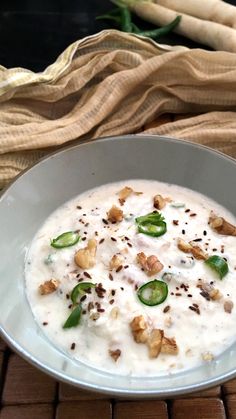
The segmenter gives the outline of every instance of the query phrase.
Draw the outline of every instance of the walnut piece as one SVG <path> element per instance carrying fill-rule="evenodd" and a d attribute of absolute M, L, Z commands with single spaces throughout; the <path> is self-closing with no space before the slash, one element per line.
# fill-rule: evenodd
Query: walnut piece
<path fill-rule="evenodd" d="M 223 235 L 236 236 L 236 226 L 233 225 L 227 221 L 222 217 L 219 217 L 212 212 L 211 213 L 209 219 L 209 223 L 210 227 L 218 233 Z"/>
<path fill-rule="evenodd" d="M 143 316 L 141 315 L 133 318 L 132 322 L 130 324 L 131 329 L 135 342 L 139 343 L 143 343 L 147 342 L 148 338 L 148 329 L 147 324 Z"/>
<path fill-rule="evenodd" d="M 144 193 L 142 192 L 136 192 L 130 187 L 126 186 L 118 193 L 120 205 L 124 205 L 125 202 L 128 197 L 133 194 L 138 195 L 140 195 Z"/>
<path fill-rule="evenodd" d="M 213 288 L 213 289 L 209 291 L 209 295 L 210 297 L 213 301 L 220 300 L 222 298 L 222 294 L 220 293 L 219 289 Z"/>
<path fill-rule="evenodd" d="M 152 358 L 156 358 L 159 354 L 161 350 L 162 346 L 162 342 L 164 335 L 164 334 L 163 330 L 159 329 L 153 329 L 151 332 L 147 342 L 149 353 L 149 357 Z"/>
<path fill-rule="evenodd" d="M 162 270 L 164 266 L 159 260 L 156 256 L 152 255 L 147 257 L 143 252 L 137 254 L 137 261 L 144 270 L 147 275 L 150 276 L 154 275 Z"/>
<path fill-rule="evenodd" d="M 121 354 L 121 350 L 119 349 L 115 349 L 117 350 L 109 350 L 109 354 L 113 359 L 115 362 L 117 361 Z"/>
<path fill-rule="evenodd" d="M 114 204 L 108 212 L 107 215 L 108 221 L 116 223 L 117 222 L 121 222 L 123 219 L 123 211 L 119 208 L 116 206 Z"/>
<path fill-rule="evenodd" d="M 153 204 L 155 208 L 159 210 L 163 209 L 166 205 L 166 199 L 161 196 L 163 195 L 155 195 L 153 199 Z"/>
<path fill-rule="evenodd" d="M 233 302 L 230 300 L 226 300 L 224 303 L 224 311 L 227 313 L 231 314 L 232 311 L 234 306 Z"/>
<path fill-rule="evenodd" d="M 195 259 L 200 260 L 205 260 L 209 257 L 208 256 L 201 248 L 201 247 L 194 244 L 193 243 L 195 242 L 190 242 L 188 243 L 183 240 L 179 238 L 177 242 L 177 247 L 182 251 L 185 253 L 191 253 Z"/>
<path fill-rule="evenodd" d="M 122 265 L 123 261 L 123 257 L 120 256 L 115 254 L 111 259 L 109 265 L 110 270 L 116 269 L 120 266 Z"/>
<path fill-rule="evenodd" d="M 88 242 L 87 246 L 83 249 L 78 250 L 75 255 L 74 258 L 76 265 L 83 269 L 87 269 L 91 268 L 95 266 L 96 261 L 95 256 L 96 258 L 97 243 L 95 239 L 90 239 Z"/>
<path fill-rule="evenodd" d="M 161 353 L 175 355 L 177 355 L 179 350 L 178 351 L 178 347 L 174 338 L 168 338 L 164 336 L 162 340 L 161 351 Z"/>
<path fill-rule="evenodd" d="M 41 295 L 45 295 L 50 294 L 57 290 L 58 287 L 60 283 L 61 282 L 55 279 L 51 279 L 51 280 L 46 281 L 42 284 L 39 287 L 39 292 Z"/>
<path fill-rule="evenodd" d="M 134 339 L 136 343 L 146 343 L 149 353 L 149 358 L 154 358 L 158 357 L 159 353 L 161 352 L 165 354 L 176 355 L 178 354 L 178 347 L 174 338 L 168 338 L 164 336 L 164 331 L 160 329 L 153 329 L 149 330 L 147 323 L 142 315 L 133 318 L 130 324 L 131 329 Z"/>
<path fill-rule="evenodd" d="M 191 253 L 192 249 L 192 246 L 190 244 L 179 238 L 177 242 L 177 246 L 179 250 L 183 251 L 185 253 Z"/>

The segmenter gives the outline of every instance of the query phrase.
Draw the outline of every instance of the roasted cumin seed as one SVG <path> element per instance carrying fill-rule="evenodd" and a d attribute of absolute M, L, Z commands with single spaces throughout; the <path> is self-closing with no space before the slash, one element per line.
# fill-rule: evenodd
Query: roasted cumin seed
<path fill-rule="evenodd" d="M 198 307 L 193 306 L 189 306 L 189 309 L 195 312 L 199 315 L 200 315 L 200 311 Z"/>
<path fill-rule="evenodd" d="M 115 242 L 117 241 L 117 239 L 113 237 L 111 237 L 111 240 Z"/>
<path fill-rule="evenodd" d="M 71 345 L 70 349 L 73 350 L 75 349 L 76 344 L 73 342 Z"/>
<path fill-rule="evenodd" d="M 48 325 L 48 322 L 44 322 L 42 323 L 43 325 L 44 326 Z"/>
<path fill-rule="evenodd" d="M 127 245 L 130 247 L 132 247 L 132 244 L 128 242 Z"/>
<path fill-rule="evenodd" d="M 113 281 L 113 277 L 111 273 L 109 273 L 109 278 L 112 282 Z"/>
<path fill-rule="evenodd" d="M 99 244 L 102 244 L 103 243 L 105 239 L 103 237 L 101 240 L 100 238 Z"/>
<path fill-rule="evenodd" d="M 107 220 L 103 218 L 102 221 L 105 225 L 108 225 L 108 221 Z"/>
<path fill-rule="evenodd" d="M 90 279 L 92 278 L 90 274 L 89 273 L 85 271 L 84 274 L 84 276 Z"/>
<path fill-rule="evenodd" d="M 179 220 L 174 220 L 172 221 L 173 225 L 174 225 L 178 226 L 179 224 Z"/>
<path fill-rule="evenodd" d="M 119 266 L 118 267 L 116 270 L 116 273 L 120 272 L 123 268 L 123 265 L 121 265 Z"/>

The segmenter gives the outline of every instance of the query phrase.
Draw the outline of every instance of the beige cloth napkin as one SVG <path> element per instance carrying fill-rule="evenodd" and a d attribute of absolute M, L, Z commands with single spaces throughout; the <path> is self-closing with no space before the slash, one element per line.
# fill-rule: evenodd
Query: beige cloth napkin
<path fill-rule="evenodd" d="M 182 138 L 210 146 L 236 157 L 236 54 L 223 52 L 209 52 L 199 49 L 192 50 L 182 47 L 178 48 L 159 45 L 145 38 L 112 30 L 107 30 L 76 42 L 67 48 L 51 66 L 41 73 L 36 73 L 23 69 L 6 69 L 0 66 L 0 187 L 4 185 L 22 170 L 35 162 L 50 151 L 76 139 L 94 139 L 98 137 L 142 132 Z M 189 114 L 183 117 L 164 119 L 160 125 L 160 117 L 164 114 L 180 115 Z"/>

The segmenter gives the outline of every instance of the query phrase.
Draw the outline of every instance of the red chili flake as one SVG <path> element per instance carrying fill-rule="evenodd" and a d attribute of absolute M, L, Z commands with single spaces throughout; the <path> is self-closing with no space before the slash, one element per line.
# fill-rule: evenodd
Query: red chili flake
<path fill-rule="evenodd" d="M 132 244 L 128 242 L 127 245 L 130 247 L 132 247 Z"/>
<path fill-rule="evenodd" d="M 109 278 L 112 282 L 113 281 L 113 277 L 111 273 L 109 273 Z"/>
<path fill-rule="evenodd" d="M 42 323 L 43 325 L 44 326 L 48 325 L 48 322 L 44 322 Z"/>
<path fill-rule="evenodd" d="M 74 342 L 71 344 L 71 350 L 74 350 L 76 345 Z"/>
<path fill-rule="evenodd" d="M 173 225 L 174 225 L 178 226 L 179 224 L 179 220 L 174 220 L 172 221 Z"/>
<path fill-rule="evenodd" d="M 92 278 L 90 274 L 89 273 L 85 271 L 83 274 L 84 274 L 84 276 L 90 279 Z"/>
<path fill-rule="evenodd" d="M 108 302 L 112 305 L 113 304 L 115 300 L 113 299 L 112 299 Z"/>
<path fill-rule="evenodd" d="M 166 313 L 170 310 L 170 306 L 169 305 L 167 306 L 163 309 L 163 313 Z"/>
<path fill-rule="evenodd" d="M 123 268 L 123 265 L 121 265 L 116 269 L 116 273 L 120 272 Z"/>
<path fill-rule="evenodd" d="M 108 221 L 107 220 L 103 218 L 102 221 L 105 225 L 108 225 Z"/>
<path fill-rule="evenodd" d="M 115 242 L 117 241 L 117 239 L 113 237 L 111 237 L 111 240 Z"/>

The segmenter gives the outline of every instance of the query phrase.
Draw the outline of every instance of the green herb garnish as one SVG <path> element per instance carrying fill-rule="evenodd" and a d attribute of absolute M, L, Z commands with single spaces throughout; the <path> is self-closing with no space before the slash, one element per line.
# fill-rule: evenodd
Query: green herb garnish
<path fill-rule="evenodd" d="M 162 235 L 166 233 L 167 229 L 166 223 L 164 218 L 162 214 L 158 212 L 153 212 L 143 216 L 137 217 L 135 220 L 138 227 L 138 232 L 141 233 L 155 237 L 161 236 Z"/>
<path fill-rule="evenodd" d="M 78 304 L 71 313 L 69 317 L 67 319 L 64 325 L 63 326 L 64 330 L 66 328 L 69 328 L 77 326 L 79 323 L 81 318 L 82 308 L 81 304 Z"/>
<path fill-rule="evenodd" d="M 63 248 L 72 246 L 76 244 L 80 239 L 80 237 L 78 233 L 71 231 L 67 232 L 66 232 L 60 235 L 56 238 L 52 240 L 51 241 L 51 246 L 55 248 Z"/>
<path fill-rule="evenodd" d="M 143 285 L 138 289 L 137 294 L 140 301 L 144 304 L 150 306 L 155 306 L 160 304 L 164 302 L 166 299 L 168 295 L 168 285 L 163 281 L 158 280 L 154 280 L 149 282 Z"/>
<path fill-rule="evenodd" d="M 215 255 L 214 255 L 210 257 L 204 263 L 217 272 L 221 280 L 229 271 L 228 264 L 225 260 L 225 259 L 219 256 Z"/>
<path fill-rule="evenodd" d="M 80 283 L 74 287 L 71 293 L 71 299 L 73 304 L 76 304 L 78 299 L 79 295 L 84 295 L 85 293 L 90 291 L 90 289 L 95 287 L 95 284 L 88 282 L 82 282 L 84 283 Z"/>

